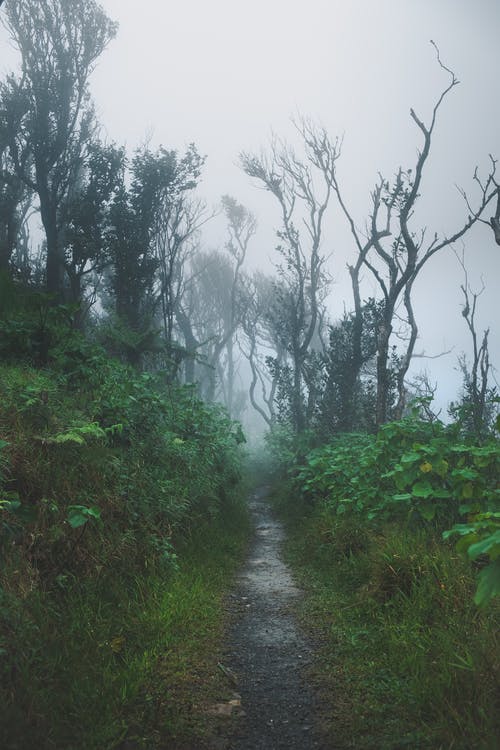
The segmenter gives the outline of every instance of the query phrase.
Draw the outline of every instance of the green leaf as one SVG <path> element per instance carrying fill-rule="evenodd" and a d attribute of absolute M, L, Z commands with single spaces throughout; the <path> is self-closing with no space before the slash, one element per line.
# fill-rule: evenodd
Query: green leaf
<path fill-rule="evenodd" d="M 433 497 L 437 499 L 448 499 L 452 497 L 452 495 L 451 491 L 445 488 L 439 488 L 433 490 Z"/>
<path fill-rule="evenodd" d="M 476 532 L 471 532 L 471 533 L 461 536 L 456 545 L 456 550 L 460 553 L 467 553 L 470 546 L 478 541 L 478 536 Z"/>
<path fill-rule="evenodd" d="M 7 496 L 5 497 L 0 497 L 0 510 L 3 510 L 14 513 L 21 508 L 21 502 L 17 499 L 11 499 Z"/>
<path fill-rule="evenodd" d="M 418 505 L 418 511 L 425 520 L 429 522 L 433 520 L 436 514 L 436 505 L 431 503 L 422 503 Z"/>
<path fill-rule="evenodd" d="M 460 469 L 454 469 L 451 474 L 454 479 L 462 479 L 470 481 L 476 480 L 479 476 L 478 472 L 473 469 L 467 468 L 462 468 Z"/>
<path fill-rule="evenodd" d="M 421 461 L 421 455 L 418 453 L 414 452 L 410 452 L 403 455 L 400 462 L 403 464 L 407 464 L 416 462 L 417 461 Z"/>
<path fill-rule="evenodd" d="M 476 528 L 474 524 L 455 524 L 452 529 L 446 530 L 442 534 L 443 539 L 447 539 L 451 536 L 458 534 L 462 536 L 468 534 L 475 532 Z"/>
<path fill-rule="evenodd" d="M 459 513 L 462 515 L 468 514 L 475 513 L 479 512 L 481 505 L 478 502 L 471 504 L 472 503 L 462 504 L 459 507 Z"/>
<path fill-rule="evenodd" d="M 68 513 L 68 522 L 72 528 L 78 528 L 86 524 L 88 520 L 88 517 L 80 513 L 76 512 L 71 512 L 73 513 Z"/>
<path fill-rule="evenodd" d="M 469 557 L 473 560 L 483 554 L 491 554 L 491 551 L 496 547 L 500 548 L 500 528 L 499 530 L 476 543 L 471 545 L 468 550 Z"/>
<path fill-rule="evenodd" d="M 472 483 L 473 482 L 469 482 L 463 486 L 461 494 L 461 499 L 463 499 L 468 500 L 473 498 L 474 496 L 474 487 Z"/>
<path fill-rule="evenodd" d="M 72 443 L 80 445 L 84 445 L 85 441 L 82 436 L 74 432 L 69 432 L 56 435 L 50 442 L 57 444 Z"/>
<path fill-rule="evenodd" d="M 0 494 L 0 509 L 11 513 L 23 523 L 31 523 L 35 521 L 37 517 L 37 511 L 35 506 L 21 503 L 16 492 L 5 492 L 2 497 Z"/>
<path fill-rule="evenodd" d="M 447 461 L 443 459 L 440 460 L 434 464 L 434 469 L 438 475 L 442 478 L 444 478 L 447 474 L 449 469 L 449 465 Z"/>
<path fill-rule="evenodd" d="M 86 524 L 91 519 L 100 520 L 101 516 L 101 512 L 99 508 L 95 507 L 89 507 L 81 505 L 71 505 L 68 509 L 68 523 L 73 528 L 78 528 Z"/>
<path fill-rule="evenodd" d="M 478 577 L 479 583 L 474 599 L 477 606 L 482 607 L 486 605 L 493 597 L 500 594 L 500 559 L 491 563 L 481 571 Z"/>
<path fill-rule="evenodd" d="M 412 493 L 414 497 L 427 499 L 429 497 L 433 494 L 433 489 L 431 485 L 428 481 L 419 481 L 414 484 L 412 488 Z"/>
<path fill-rule="evenodd" d="M 396 473 L 394 476 L 394 482 L 397 488 L 397 489 L 402 490 L 406 489 L 408 484 L 408 479 L 406 475 L 402 473 Z"/>
<path fill-rule="evenodd" d="M 74 426 L 73 426 L 65 432 L 48 439 L 47 442 L 57 444 L 72 443 L 78 445 L 85 445 L 86 441 L 85 438 L 100 440 L 106 437 L 106 432 L 95 422 Z"/>

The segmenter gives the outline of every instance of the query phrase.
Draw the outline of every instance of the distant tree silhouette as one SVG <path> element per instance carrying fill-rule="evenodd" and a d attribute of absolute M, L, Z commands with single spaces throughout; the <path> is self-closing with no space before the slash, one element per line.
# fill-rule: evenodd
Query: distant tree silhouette
<path fill-rule="evenodd" d="M 290 363 L 286 368 L 286 391 L 291 423 L 295 431 L 300 434 L 309 425 L 314 407 L 314 390 L 308 358 L 318 342 L 322 319 L 321 308 L 327 284 L 324 268 L 325 258 L 321 249 L 324 217 L 333 190 L 328 177 L 333 165 L 328 163 L 328 169 L 318 169 L 314 153 L 306 141 L 306 158 L 302 161 L 289 145 L 274 138 L 268 152 L 259 154 L 241 153 L 241 163 L 244 171 L 275 198 L 280 210 L 281 220 L 277 236 L 279 243 L 276 249 L 280 259 L 277 268 L 280 284 L 275 288 L 280 312 L 279 328 L 283 348 L 287 353 Z M 328 153 L 329 158 L 336 159 L 336 153 Z"/>

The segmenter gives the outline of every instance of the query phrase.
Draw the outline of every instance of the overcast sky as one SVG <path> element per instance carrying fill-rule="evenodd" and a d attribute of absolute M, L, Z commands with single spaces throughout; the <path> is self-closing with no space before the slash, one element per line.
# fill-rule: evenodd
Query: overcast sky
<path fill-rule="evenodd" d="M 390 177 L 400 165 L 413 166 L 420 135 L 409 115 L 410 106 L 427 122 L 434 102 L 448 80 L 437 64 L 430 38 L 438 44 L 444 62 L 454 70 L 461 83 L 449 96 L 441 111 L 414 226 L 445 233 L 457 230 L 467 213 L 455 185 L 461 185 L 473 195 L 472 176 L 476 165 L 487 174 L 489 152 L 500 157 L 498 76 L 500 68 L 500 0 L 289 0 L 177 0 L 100 0 L 108 15 L 119 22 L 119 33 L 101 59 L 92 79 L 92 88 L 106 136 L 133 149 L 151 135 L 152 143 L 182 150 L 191 141 L 208 157 L 201 191 L 211 206 L 228 192 L 256 213 L 261 227 L 252 251 L 251 265 L 265 265 L 273 255 L 273 228 L 279 220 L 271 197 L 256 189 L 238 167 L 238 152 L 265 148 L 271 132 L 293 138 L 290 116 L 298 112 L 319 122 L 333 135 L 345 135 L 339 174 L 345 194 L 360 225 L 370 209 L 370 192 L 379 171 Z M 427 364 L 440 383 L 440 401 L 453 397 L 461 380 L 454 368 L 458 353 L 470 347 L 460 310 L 460 272 L 450 251 L 429 264 L 416 289 L 416 311 L 422 339 L 417 348 L 432 354 L 454 347 L 452 354 Z M 500 277 L 500 248 L 494 244 L 491 232 L 483 224 L 466 239 L 466 261 L 475 287 L 483 276 L 487 287 L 480 301 L 479 325 L 492 327 L 491 354 L 500 367 L 500 324 L 497 300 Z M 339 214 L 332 210 L 330 235 L 325 239 L 324 252 L 333 252 L 329 270 L 336 279 L 330 308 L 335 312 L 351 305 L 344 269 L 351 245 Z M 205 242 L 211 247 L 225 241 L 221 223 L 208 227 Z M 4 31 L 1 46 L 6 50 L 3 71 L 10 61 Z M 427 363 L 416 360 L 418 369 Z"/>

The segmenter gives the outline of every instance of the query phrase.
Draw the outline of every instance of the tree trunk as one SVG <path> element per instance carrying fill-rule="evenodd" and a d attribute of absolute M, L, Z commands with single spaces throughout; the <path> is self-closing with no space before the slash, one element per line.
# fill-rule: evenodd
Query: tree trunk
<path fill-rule="evenodd" d="M 7 223 L 0 223 L 0 272 L 6 272 L 9 270 L 11 254 L 12 252 L 9 241 L 8 237 L 9 231 L 9 227 Z"/>
<path fill-rule="evenodd" d="M 392 330 L 391 318 L 386 318 L 380 327 L 378 333 L 377 372 L 377 390 L 376 413 L 376 423 L 378 428 L 388 420 L 388 404 L 390 385 L 390 374 L 388 362 L 389 358 L 389 343 Z"/>
<path fill-rule="evenodd" d="M 45 229 L 47 246 L 46 267 L 46 289 L 49 294 L 53 295 L 55 304 L 62 302 L 63 298 L 63 289 L 64 269 L 59 246 L 59 236 L 57 226 L 56 209 L 47 193 L 49 191 L 39 190 L 41 220 Z"/>
<path fill-rule="evenodd" d="M 187 315 L 178 307 L 175 313 L 177 322 L 184 338 L 185 346 L 187 353 L 184 363 L 185 382 L 191 384 L 195 382 L 195 360 L 197 348 L 199 347 L 199 343 L 196 339 L 193 333 L 191 323 Z"/>
<path fill-rule="evenodd" d="M 344 382 L 344 390 L 341 408 L 341 413 L 339 416 L 339 426 L 341 431 L 348 431 L 354 429 L 354 405 L 356 388 L 363 363 L 362 343 L 363 325 L 363 312 L 359 284 L 359 273 L 360 263 L 355 266 L 349 266 L 349 270 L 352 285 L 354 305 L 354 314 L 352 334 L 352 341 L 351 358 Z"/>
<path fill-rule="evenodd" d="M 0 219 L 0 271 L 9 271 L 11 259 L 15 249 L 18 235 L 20 228 L 20 224 L 19 217 L 15 208 L 13 209 L 11 204 L 6 210 L 4 214 Z"/>
<path fill-rule="evenodd" d="M 233 348 L 233 337 L 231 336 L 228 341 L 226 347 L 228 359 L 227 368 L 227 380 L 226 403 L 227 408 L 230 416 L 232 416 L 233 409 L 234 393 L 235 368 Z"/>
<path fill-rule="evenodd" d="M 302 379 L 301 366 L 302 364 L 299 358 L 294 356 L 293 381 L 292 406 L 292 418 L 295 428 L 295 432 L 298 434 L 302 432 L 305 428 L 305 422 L 303 405 L 302 400 Z"/>

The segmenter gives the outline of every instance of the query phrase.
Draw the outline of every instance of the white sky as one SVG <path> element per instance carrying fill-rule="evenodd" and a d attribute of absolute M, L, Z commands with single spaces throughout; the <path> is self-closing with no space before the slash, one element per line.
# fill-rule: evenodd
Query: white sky
<path fill-rule="evenodd" d="M 344 150 L 338 171 L 347 197 L 360 224 L 370 209 L 370 192 L 380 170 L 389 178 L 399 165 L 412 166 L 420 136 L 408 113 L 411 106 L 426 121 L 435 99 L 448 80 L 436 63 L 431 37 L 439 45 L 444 62 L 454 69 L 460 81 L 442 108 L 414 227 L 428 226 L 430 232 L 453 232 L 467 214 L 455 185 L 472 190 L 471 180 L 475 165 L 487 173 L 489 152 L 500 157 L 498 78 L 500 67 L 500 0 L 291 0 L 170 0 L 100 0 L 108 15 L 120 23 L 119 33 L 101 59 L 92 80 L 92 88 L 107 137 L 132 149 L 151 134 L 153 143 L 182 150 L 192 140 L 208 158 L 201 190 L 209 204 L 216 204 L 221 195 L 228 192 L 256 213 L 260 227 L 252 252 L 251 265 L 267 266 L 275 244 L 273 229 L 278 219 L 271 197 L 255 189 L 237 165 L 239 151 L 265 147 L 272 129 L 279 135 L 291 136 L 290 116 L 298 112 L 323 124 L 333 135 L 344 134 Z M 460 311 L 462 277 L 450 252 L 430 263 L 416 288 L 416 312 L 422 337 L 417 347 L 431 354 L 454 347 L 452 355 L 427 363 L 434 377 L 440 380 L 440 403 L 454 396 L 461 379 L 455 370 L 457 354 L 470 347 Z M 491 232 L 483 224 L 466 239 L 466 260 L 475 286 L 483 275 L 487 288 L 480 301 L 479 327 L 492 327 L 491 356 L 500 368 L 500 324 L 497 299 L 500 277 L 500 248 L 494 244 Z M 332 311 L 351 304 L 344 269 L 351 245 L 339 214 L 332 212 L 330 234 L 325 240 L 325 251 L 334 251 L 329 270 L 336 280 L 332 298 Z M 214 246 L 224 241 L 223 224 L 215 222 L 207 231 L 205 243 Z M 4 64 L 0 57 L 0 73 L 8 68 L 11 60 L 4 31 L 0 30 L 0 50 L 5 50 Z M 416 360 L 418 370 L 426 361 Z"/>

